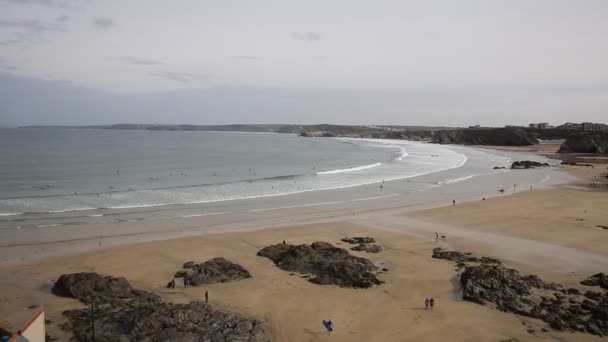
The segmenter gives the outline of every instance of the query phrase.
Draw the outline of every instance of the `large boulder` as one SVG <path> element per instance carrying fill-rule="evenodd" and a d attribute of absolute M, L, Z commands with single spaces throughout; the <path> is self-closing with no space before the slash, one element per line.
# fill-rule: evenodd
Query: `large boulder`
<path fill-rule="evenodd" d="M 96 303 L 113 303 L 119 301 L 131 300 L 156 302 L 160 301 L 160 297 L 152 293 L 132 288 L 128 281 L 124 278 L 120 277 L 103 276 L 93 272 L 88 273 L 84 273 L 64 274 L 56 281 L 52 289 L 52 293 L 61 296 L 73 298 L 77 299 L 88 305 L 94 299 Z"/>
<path fill-rule="evenodd" d="M 344 249 L 338 248 L 326 242 L 315 242 L 310 245 L 302 245 L 278 244 L 266 247 L 260 250 L 257 255 L 269 258 L 280 268 L 287 271 L 316 275 L 307 279 L 311 282 L 323 285 L 338 285 L 342 287 L 365 288 L 381 284 L 375 273 L 378 268 L 370 261 L 364 258 L 354 256 Z"/>
<path fill-rule="evenodd" d="M 191 285 L 197 286 L 206 284 L 217 283 L 222 283 L 244 279 L 251 278 L 250 273 L 245 268 L 238 264 L 231 262 L 224 258 L 217 257 L 200 264 L 195 264 L 192 262 L 185 263 L 184 266 L 189 271 L 180 271 L 178 275 L 183 276 L 188 276 Z"/>

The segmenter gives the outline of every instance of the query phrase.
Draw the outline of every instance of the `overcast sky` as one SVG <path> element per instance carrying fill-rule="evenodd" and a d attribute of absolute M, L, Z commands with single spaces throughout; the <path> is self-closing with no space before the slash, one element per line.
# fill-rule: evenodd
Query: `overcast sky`
<path fill-rule="evenodd" d="M 547 121 L 556 125 L 565 121 L 608 121 L 608 0 L 405 1 L 311 0 L 305 1 L 161 0 L 0 0 L 0 125 L 51 124 L 102 124 L 122 122 L 218 124 L 231 123 L 310 123 L 452 125 L 500 125 Z"/>

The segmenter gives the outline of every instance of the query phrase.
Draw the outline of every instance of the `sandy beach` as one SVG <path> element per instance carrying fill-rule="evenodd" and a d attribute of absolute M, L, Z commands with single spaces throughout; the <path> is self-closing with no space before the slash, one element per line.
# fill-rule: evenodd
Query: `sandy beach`
<path fill-rule="evenodd" d="M 577 283 L 593 273 L 608 271 L 608 231 L 598 226 L 608 226 L 606 177 L 602 189 L 589 187 L 589 183 L 607 172 L 605 164 L 594 167 L 557 166 L 578 177 L 578 181 L 547 190 L 526 189 L 509 196 L 501 196 L 443 207 L 411 212 L 399 208 L 379 209 L 358 215 L 341 215 L 315 222 L 313 212 L 308 217 L 309 224 L 301 219 L 288 225 L 269 225 L 256 231 L 221 233 L 217 232 L 185 238 L 110 246 L 99 246 L 89 252 L 67 255 L 47 256 L 34 262 L 0 265 L 0 317 L 18 320 L 14 312 L 27 312 L 29 304 L 45 305 L 48 318 L 55 323 L 47 325 L 47 333 L 65 340 L 66 335 L 59 327 L 63 310 L 83 306 L 75 300 L 50 295 L 51 283 L 63 273 L 92 272 L 127 278 L 134 287 L 159 293 L 165 300 L 178 303 L 201 299 L 205 290 L 209 290 L 210 304 L 219 309 L 233 311 L 268 322 L 274 341 L 528 341 L 532 340 L 601 341 L 599 337 L 587 334 L 540 330 L 548 326 L 544 322 L 499 311 L 460 299 L 457 277 L 453 262 L 431 259 L 432 248 L 440 246 L 501 259 L 507 266 L 582 290 L 589 289 Z M 346 236 L 373 236 L 385 250 L 377 254 L 351 252 L 389 269 L 379 277 L 386 283 L 369 289 L 350 289 L 312 284 L 299 276 L 279 269 L 267 259 L 255 255 L 260 248 L 286 240 L 291 244 L 309 244 L 315 241 L 325 241 L 344 248 L 350 247 L 339 240 Z M 250 279 L 204 287 L 166 289 L 165 285 L 185 261 L 201 262 L 220 256 L 244 266 L 254 276 Z M 329 336 L 320 323 L 324 318 L 334 321 L 335 333 Z M 424 311 L 424 298 L 431 295 L 438 301 L 433 311 Z M 447 235 L 435 242 L 435 232 Z M 82 241 L 90 246 L 97 241 Z"/>

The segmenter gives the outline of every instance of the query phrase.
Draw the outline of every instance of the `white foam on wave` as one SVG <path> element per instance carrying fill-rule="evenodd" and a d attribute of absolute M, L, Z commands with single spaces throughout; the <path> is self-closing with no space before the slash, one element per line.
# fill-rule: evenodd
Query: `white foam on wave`
<path fill-rule="evenodd" d="M 366 165 L 349 168 L 343 169 L 330 170 L 330 171 L 317 172 L 317 175 L 335 174 L 349 172 L 358 171 L 372 168 L 377 167 L 382 165 L 381 161 L 380 163 L 377 163 Z"/>
<path fill-rule="evenodd" d="M 437 184 L 441 185 L 450 184 L 466 180 L 473 178 L 476 175 L 470 175 L 463 177 L 454 179 L 450 179 L 443 181 L 437 182 Z"/>
<path fill-rule="evenodd" d="M 42 228 L 51 227 L 62 226 L 62 224 L 46 224 L 44 225 L 37 225 L 36 228 Z"/>
<path fill-rule="evenodd" d="M 14 216 L 21 215 L 24 213 L 0 213 L 0 216 Z"/>

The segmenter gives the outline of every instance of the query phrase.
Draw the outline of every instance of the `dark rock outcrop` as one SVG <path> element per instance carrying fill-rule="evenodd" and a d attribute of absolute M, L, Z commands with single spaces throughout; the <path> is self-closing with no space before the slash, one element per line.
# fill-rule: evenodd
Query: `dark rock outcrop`
<path fill-rule="evenodd" d="M 473 256 L 469 253 L 464 253 L 456 251 L 451 251 L 438 247 L 433 249 L 433 253 L 432 257 L 437 259 L 441 259 L 453 261 L 459 264 L 468 263 L 494 264 L 498 265 L 502 264 L 500 260 L 488 257 L 477 257 Z"/>
<path fill-rule="evenodd" d="M 560 153 L 608 153 L 608 132 L 585 132 L 568 136 L 564 142 L 560 147 L 558 151 Z"/>
<path fill-rule="evenodd" d="M 351 244 L 360 244 L 375 243 L 376 241 L 374 238 L 370 237 L 354 237 L 350 238 L 344 238 L 340 240 L 342 241 Z"/>
<path fill-rule="evenodd" d="M 193 302 L 174 305 L 170 303 L 161 302 L 153 305 L 147 304 L 108 306 L 100 306 L 95 308 L 95 341 L 101 342 L 130 341 L 257 341 L 268 341 L 263 322 L 247 319 L 232 313 L 218 311 L 206 304 L 199 302 Z M 62 327 L 71 331 L 76 341 L 91 341 L 92 332 L 90 323 L 91 313 L 89 308 L 64 311 L 63 315 L 68 318 L 68 323 Z"/>
<path fill-rule="evenodd" d="M 178 271 L 175 276 L 178 277 L 188 277 L 191 285 L 197 286 L 206 284 L 217 283 L 221 283 L 251 278 L 250 273 L 245 268 L 238 264 L 233 263 L 222 257 L 212 259 L 200 264 L 196 264 L 193 262 L 186 262 L 183 267 L 189 270 L 184 271 Z"/>
<path fill-rule="evenodd" d="M 95 297 L 95 306 L 93 314 L 90 307 L 64 311 L 63 314 L 68 320 L 61 328 L 73 332 L 73 341 L 92 341 L 91 317 L 95 318 L 95 341 L 102 342 L 129 341 L 241 341 L 257 342 L 270 341 L 264 323 L 257 320 L 248 319 L 233 313 L 218 311 L 206 304 L 199 302 L 191 302 L 187 304 L 174 304 L 161 301 L 158 296 L 132 288 L 124 278 L 113 278 L 92 273 L 63 275 L 53 289 L 54 293 L 79 299 L 84 303 L 90 303 L 90 298 Z M 84 287 L 83 283 L 99 285 Z M 149 299 L 147 295 L 151 295 L 153 299 Z"/>
<path fill-rule="evenodd" d="M 483 264 L 476 266 L 467 266 L 460 277 L 460 282 L 463 292 L 463 299 L 484 305 L 494 306 L 500 310 L 534 318 L 540 319 L 550 324 L 553 329 L 585 332 L 602 336 L 608 335 L 608 293 L 597 293 L 588 291 L 584 296 L 580 296 L 580 292 L 575 289 L 564 289 L 560 284 L 546 283 L 536 276 L 531 275 L 527 276 L 521 275 L 518 271 L 500 266 Z"/>
<path fill-rule="evenodd" d="M 543 163 L 532 161 L 527 160 L 523 161 L 517 161 L 512 163 L 511 168 L 512 169 L 527 169 L 539 167 L 544 167 L 551 166 L 547 163 Z"/>
<path fill-rule="evenodd" d="M 161 298 L 157 295 L 149 292 L 133 289 L 126 279 L 121 277 L 117 278 L 109 276 L 103 276 L 96 273 L 76 273 L 72 274 L 64 274 L 57 280 L 52 289 L 52 293 L 60 296 L 74 298 L 88 305 L 94 299 L 96 303 L 111 303 L 130 300 L 153 302 L 159 302 Z"/>
<path fill-rule="evenodd" d="M 598 286 L 602 288 L 603 289 L 608 290 L 608 275 L 607 275 L 603 273 L 598 273 L 580 282 L 582 285 L 591 286 Z"/>
<path fill-rule="evenodd" d="M 359 245 L 352 247 L 351 250 L 357 251 L 361 251 L 371 253 L 378 253 L 382 251 L 383 250 L 381 246 L 377 245 L 373 245 L 359 244 Z"/>
<path fill-rule="evenodd" d="M 367 288 L 383 283 L 376 276 L 377 267 L 367 259 L 350 255 L 348 251 L 334 246 L 326 242 L 315 242 L 311 245 L 303 245 L 277 244 L 261 249 L 256 255 L 271 259 L 278 267 L 286 271 L 316 275 L 307 280 L 314 283 L 324 285 L 338 285 L 342 287 Z"/>

